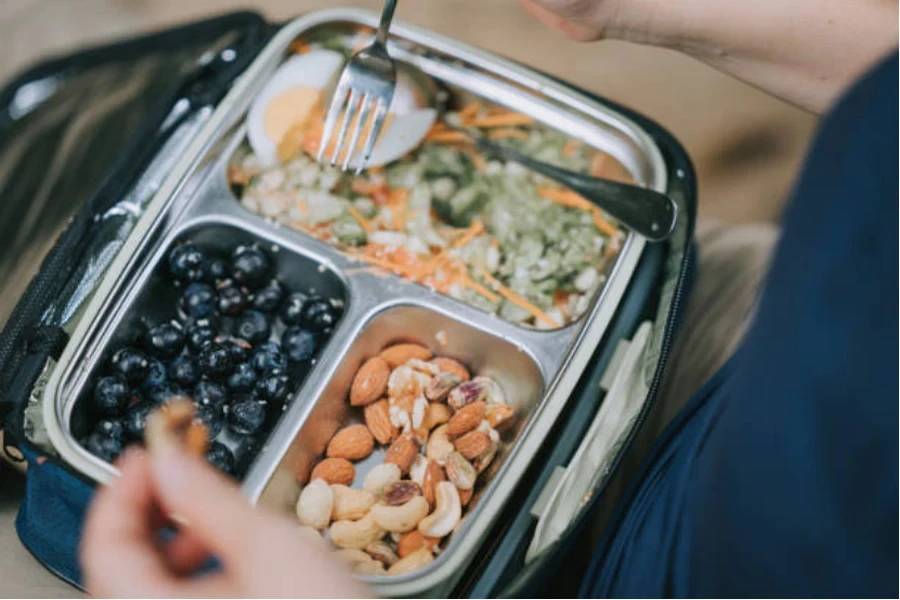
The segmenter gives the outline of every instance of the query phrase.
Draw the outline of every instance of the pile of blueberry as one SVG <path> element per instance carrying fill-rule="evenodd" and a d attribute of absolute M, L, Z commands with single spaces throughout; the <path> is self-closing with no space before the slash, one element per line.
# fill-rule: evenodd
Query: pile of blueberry
<path fill-rule="evenodd" d="M 341 314 L 341 302 L 296 291 L 292 293 L 276 278 L 271 258 L 257 246 L 237 246 L 228 258 L 212 256 L 191 242 L 178 245 L 168 255 L 168 272 L 180 295 L 171 321 L 150 325 L 144 335 L 113 353 L 106 369 L 93 388 L 91 413 L 97 421 L 82 443 L 86 449 L 105 460 L 113 461 L 128 443 L 142 441 L 146 417 L 153 408 L 177 396 L 193 397 L 198 416 L 207 426 L 213 440 L 206 459 L 224 472 L 239 476 L 282 411 L 291 391 L 304 378 L 319 348 L 328 337 Z"/>

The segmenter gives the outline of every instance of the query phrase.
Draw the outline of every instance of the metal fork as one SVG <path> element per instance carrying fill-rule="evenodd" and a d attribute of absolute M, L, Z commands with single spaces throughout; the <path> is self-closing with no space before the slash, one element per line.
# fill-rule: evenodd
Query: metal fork
<path fill-rule="evenodd" d="M 356 53 L 349 60 L 339 78 L 326 119 L 316 160 L 322 162 L 338 121 L 344 112 L 343 120 L 330 160 L 332 166 L 336 164 L 342 152 L 351 122 L 356 122 L 341 168 L 347 172 L 357 147 L 362 132 L 374 108 L 374 119 L 363 148 L 361 160 L 356 164 L 356 174 L 361 171 L 370 158 L 379 135 L 384 125 L 397 82 L 395 63 L 386 50 L 388 31 L 396 5 L 396 0 L 386 0 L 375 39 L 372 44 Z"/>

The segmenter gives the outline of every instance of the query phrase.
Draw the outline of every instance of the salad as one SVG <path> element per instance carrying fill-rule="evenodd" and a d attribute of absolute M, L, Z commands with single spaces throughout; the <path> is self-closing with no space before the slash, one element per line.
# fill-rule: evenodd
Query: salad
<path fill-rule="evenodd" d="M 521 166 L 479 154 L 466 136 L 447 126 L 466 128 L 551 164 L 608 178 L 631 181 L 623 166 L 612 158 L 514 111 L 475 100 L 446 113 L 432 124 L 419 145 L 392 162 L 354 175 L 318 163 L 314 160 L 325 112 L 319 105 L 301 123 L 289 128 L 277 145 L 278 164 L 266 166 L 246 142 L 234 155 L 227 175 L 243 206 L 253 212 L 299 230 L 335 246 L 370 267 L 388 271 L 523 326 L 552 329 L 571 323 L 587 310 L 624 240 L 624 232 L 616 222 L 584 198 Z"/>

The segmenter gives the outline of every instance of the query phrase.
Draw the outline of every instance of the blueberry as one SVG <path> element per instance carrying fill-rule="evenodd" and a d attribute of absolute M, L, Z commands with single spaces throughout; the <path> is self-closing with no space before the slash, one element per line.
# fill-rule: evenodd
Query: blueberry
<path fill-rule="evenodd" d="M 228 347 L 222 344 L 214 343 L 205 348 L 200 354 L 198 361 L 201 374 L 214 379 L 223 377 L 230 373 L 234 365 L 233 359 Z"/>
<path fill-rule="evenodd" d="M 304 306 L 302 312 L 301 321 L 304 326 L 316 333 L 321 334 L 328 333 L 332 330 L 338 319 L 339 315 L 339 310 L 329 301 L 323 298 L 318 297 L 311 298 Z"/>
<path fill-rule="evenodd" d="M 172 322 L 156 325 L 146 333 L 146 343 L 151 353 L 163 359 L 169 359 L 179 354 L 184 346 L 185 340 L 184 334 L 180 326 Z"/>
<path fill-rule="evenodd" d="M 95 408 L 102 414 L 111 415 L 116 415 L 124 413 L 128 406 L 131 396 L 126 379 L 120 375 L 112 375 L 100 379 L 94 388 L 93 399 Z"/>
<path fill-rule="evenodd" d="M 219 312 L 224 315 L 235 316 L 241 313 L 246 307 L 248 303 L 248 298 L 241 288 L 233 284 L 226 284 L 219 287 L 217 305 Z"/>
<path fill-rule="evenodd" d="M 284 289 L 279 281 L 273 279 L 267 286 L 257 291 L 253 298 L 252 303 L 253 308 L 264 313 L 272 313 L 278 308 L 284 296 Z"/>
<path fill-rule="evenodd" d="M 274 342 L 267 342 L 257 346 L 251 361 L 258 373 L 263 374 L 269 373 L 273 371 L 284 371 L 288 365 L 288 360 L 278 344 Z"/>
<path fill-rule="evenodd" d="M 115 418 L 113 419 L 104 419 L 100 421 L 95 425 L 94 430 L 95 433 L 100 433 L 105 436 L 119 439 L 123 438 L 125 431 L 125 426 L 122 418 Z"/>
<path fill-rule="evenodd" d="M 203 380 L 194 389 L 194 400 L 199 406 L 208 405 L 220 408 L 227 404 L 229 397 L 228 391 L 224 385 L 216 382 Z"/>
<path fill-rule="evenodd" d="M 148 391 L 160 386 L 164 385 L 167 379 L 166 368 L 162 361 L 154 357 L 150 357 L 148 360 L 149 364 L 148 373 L 141 386 L 144 391 Z"/>
<path fill-rule="evenodd" d="M 224 338 L 220 337 L 215 340 L 219 343 L 228 348 L 231 357 L 234 364 L 236 364 L 248 361 L 252 353 L 253 347 L 247 340 L 232 338 Z"/>
<path fill-rule="evenodd" d="M 302 293 L 296 292 L 287 297 L 282 307 L 280 315 L 283 322 L 288 325 L 296 325 L 300 323 L 304 307 L 308 299 L 307 295 Z"/>
<path fill-rule="evenodd" d="M 234 332 L 235 336 L 245 340 L 253 344 L 258 344 L 264 342 L 269 338 L 271 331 L 271 326 L 265 314 L 254 310 L 248 310 L 236 320 Z"/>
<path fill-rule="evenodd" d="M 130 347 L 126 347 L 119 350 L 114 354 L 111 360 L 111 364 L 113 371 L 123 376 L 130 383 L 140 383 L 147 377 L 150 365 L 147 356 L 142 352 Z"/>
<path fill-rule="evenodd" d="M 267 403 L 250 397 L 250 398 L 234 404 L 231 408 L 229 416 L 229 425 L 235 432 L 241 435 L 254 435 L 262 429 L 266 419 Z"/>
<path fill-rule="evenodd" d="M 131 438 L 140 441 L 143 437 L 147 416 L 154 407 L 154 403 L 149 401 L 143 401 L 131 407 L 128 411 L 125 417 L 124 424 L 126 434 Z"/>
<path fill-rule="evenodd" d="M 154 388 L 148 392 L 148 399 L 154 404 L 162 404 L 168 402 L 175 397 L 181 397 L 189 395 L 185 389 L 185 388 L 173 382 L 167 382 L 162 386 Z"/>
<path fill-rule="evenodd" d="M 237 446 L 234 452 L 236 459 L 236 471 L 235 475 L 239 477 L 245 474 L 263 446 L 263 440 L 258 437 L 250 435 L 245 435 L 237 439 Z"/>
<path fill-rule="evenodd" d="M 209 319 L 201 319 L 194 322 L 188 327 L 186 338 L 188 348 L 197 354 L 205 347 L 213 342 L 216 336 L 216 331 Z"/>
<path fill-rule="evenodd" d="M 254 389 L 258 377 L 257 373 L 251 364 L 246 362 L 237 365 L 232 374 L 228 377 L 227 382 L 229 389 L 235 392 L 248 392 Z"/>
<path fill-rule="evenodd" d="M 284 373 L 271 373 L 260 378 L 256 385 L 256 394 L 261 400 L 268 401 L 274 404 L 281 403 L 287 398 L 289 393 L 288 378 Z"/>
<path fill-rule="evenodd" d="M 289 361 L 297 362 L 312 359 L 316 348 L 316 336 L 310 331 L 297 326 L 293 326 L 286 329 L 282 336 L 282 346 Z"/>
<path fill-rule="evenodd" d="M 219 442 L 213 441 L 206 455 L 206 459 L 209 463 L 220 471 L 227 474 L 232 475 L 235 473 L 235 460 L 234 456 L 227 446 Z"/>
<path fill-rule="evenodd" d="M 169 256 L 169 269 L 172 276 L 179 280 L 187 282 L 193 282 L 202 280 L 206 274 L 207 266 L 207 260 L 205 254 L 197 246 L 187 243 L 178 246 L 172 250 Z"/>
<path fill-rule="evenodd" d="M 200 421 L 205 424 L 209 432 L 210 439 L 215 438 L 223 428 L 225 421 L 225 410 L 224 406 L 218 406 L 211 404 L 198 404 L 196 407 L 196 418 Z"/>
<path fill-rule="evenodd" d="M 216 309 L 216 294 L 213 288 L 207 284 L 203 283 L 191 283 L 184 291 L 180 300 L 180 308 L 187 317 L 198 319 L 209 316 L 215 313 Z"/>
<path fill-rule="evenodd" d="M 230 278 L 230 266 L 226 260 L 219 258 L 212 258 L 208 263 L 206 276 L 206 280 L 208 283 L 215 284 Z"/>
<path fill-rule="evenodd" d="M 257 247 L 253 246 L 247 247 L 241 246 L 236 248 L 232 256 L 232 276 L 237 283 L 255 289 L 265 284 L 271 275 L 272 266 L 269 257 Z"/>
<path fill-rule="evenodd" d="M 183 354 L 175 358 L 169 366 L 168 371 L 170 379 L 177 384 L 187 387 L 191 387 L 196 384 L 200 377 L 199 369 L 196 362 L 192 357 Z"/>
<path fill-rule="evenodd" d="M 108 462 L 112 462 L 124 449 L 124 441 L 122 437 L 112 437 L 100 431 L 95 430 L 86 440 L 84 444 L 85 448 L 91 453 Z"/>

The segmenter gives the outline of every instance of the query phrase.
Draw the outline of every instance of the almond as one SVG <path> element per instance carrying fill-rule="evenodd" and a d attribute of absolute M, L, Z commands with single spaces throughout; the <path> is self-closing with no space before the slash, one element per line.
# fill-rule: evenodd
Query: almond
<path fill-rule="evenodd" d="M 342 458 L 350 460 L 360 460 L 370 455 L 374 447 L 374 441 L 373 436 L 369 429 L 364 425 L 359 424 L 346 427 L 338 431 L 331 440 L 327 447 L 326 456 L 333 458 Z"/>
<path fill-rule="evenodd" d="M 364 407 L 364 415 L 365 421 L 372 435 L 379 444 L 387 445 L 397 436 L 398 432 L 396 428 L 392 425 L 390 418 L 389 403 L 385 398 Z"/>
<path fill-rule="evenodd" d="M 380 355 L 390 366 L 391 368 L 395 368 L 404 364 L 411 359 L 417 359 L 425 361 L 429 360 L 434 355 L 429 349 L 421 345 L 412 343 L 399 343 L 391 346 L 383 350 Z"/>
<path fill-rule="evenodd" d="M 470 378 L 470 374 L 466 367 L 461 363 L 449 357 L 437 357 L 429 361 L 439 368 L 443 372 L 455 375 L 461 378 L 462 381 L 468 381 Z"/>
<path fill-rule="evenodd" d="M 482 401 L 477 401 L 462 407 L 447 423 L 447 434 L 452 437 L 460 436 L 478 427 L 484 416 L 486 411 L 486 403 Z"/>
<path fill-rule="evenodd" d="M 382 497 L 382 501 L 389 506 L 395 506 L 404 505 L 414 497 L 418 495 L 422 495 L 422 489 L 419 484 L 413 481 L 398 481 L 386 487 Z"/>
<path fill-rule="evenodd" d="M 294 471 L 296 482 L 302 486 L 309 482 L 310 478 L 311 472 L 316 463 L 316 457 L 309 452 L 301 451 L 298 455 L 296 459 Z"/>
<path fill-rule="evenodd" d="M 408 472 L 416 456 L 419 452 L 419 448 L 411 434 L 404 434 L 397 438 L 388 449 L 384 458 L 384 462 L 396 464 L 404 474 Z"/>
<path fill-rule="evenodd" d="M 488 406 L 485 413 L 485 417 L 489 424 L 494 428 L 499 428 L 504 424 L 508 424 L 510 418 L 513 414 L 513 409 L 508 405 L 503 403 L 499 403 Z"/>
<path fill-rule="evenodd" d="M 477 472 L 470 462 L 458 452 L 454 451 L 449 454 L 446 461 L 445 469 L 448 480 L 452 482 L 457 488 L 465 490 L 471 490 L 474 486 L 477 476 Z"/>
<path fill-rule="evenodd" d="M 343 458 L 326 458 L 316 465 L 311 474 L 310 480 L 322 479 L 329 484 L 340 484 L 350 486 L 355 478 L 355 469 L 352 463 Z"/>
<path fill-rule="evenodd" d="M 433 509 L 435 503 L 435 486 L 446 479 L 443 469 L 437 462 L 429 459 L 425 472 L 422 485 L 423 495 Z"/>
<path fill-rule="evenodd" d="M 471 431 L 460 437 L 455 442 L 455 448 L 462 456 L 469 460 L 474 460 L 491 449 L 492 441 L 488 435 L 480 431 Z"/>
<path fill-rule="evenodd" d="M 350 404 L 354 406 L 363 406 L 374 402 L 380 398 L 386 390 L 390 373 L 390 367 L 384 359 L 376 356 L 369 359 L 364 363 L 354 377 L 350 392 Z"/>
<path fill-rule="evenodd" d="M 471 499 L 473 494 L 473 489 L 464 490 L 457 488 L 457 491 L 459 495 L 461 504 L 464 506 L 467 506 Z"/>
<path fill-rule="evenodd" d="M 418 529 L 414 529 L 405 533 L 401 534 L 397 546 L 397 553 L 400 558 L 405 557 L 422 548 L 426 548 L 432 551 L 439 541 L 437 538 L 425 537 Z"/>

